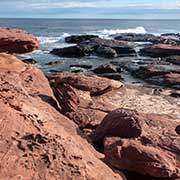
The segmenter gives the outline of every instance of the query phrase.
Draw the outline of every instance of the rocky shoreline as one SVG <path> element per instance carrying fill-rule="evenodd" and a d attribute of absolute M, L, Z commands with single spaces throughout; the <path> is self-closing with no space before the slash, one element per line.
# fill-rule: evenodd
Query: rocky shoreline
<path fill-rule="evenodd" d="M 97 36 L 88 35 L 84 36 L 74 36 L 66 38 L 66 42 L 78 44 L 67 48 L 55 49 L 51 53 L 64 57 L 78 57 L 94 55 L 112 59 L 110 63 L 102 65 L 94 69 L 90 66 L 83 66 L 93 72 L 89 74 L 66 72 L 55 72 L 46 76 L 33 65 L 37 61 L 33 59 L 19 60 L 15 55 L 21 53 L 27 53 L 39 48 L 39 44 L 35 36 L 25 31 L 5 28 L 0 28 L 0 115 L 0 158 L 0 180 L 18 180 L 22 179 L 29 180 L 53 180 L 57 179 L 64 180 L 124 180 L 143 179 L 178 180 L 180 176 L 180 104 L 179 96 L 180 84 L 180 73 L 179 64 L 180 46 L 178 34 L 167 34 L 160 36 L 146 34 L 142 35 L 126 34 L 117 35 L 114 40 L 102 39 Z M 126 70 L 133 76 L 151 84 L 150 87 L 127 85 L 122 81 L 121 73 Z M 130 55 L 136 58 L 140 55 L 149 56 L 145 64 L 133 62 L 119 62 L 115 59 L 120 56 L 125 57 Z M 137 52 L 133 42 L 147 42 L 152 43 L 143 47 Z M 152 88 L 152 84 L 159 86 L 155 88 Z"/>

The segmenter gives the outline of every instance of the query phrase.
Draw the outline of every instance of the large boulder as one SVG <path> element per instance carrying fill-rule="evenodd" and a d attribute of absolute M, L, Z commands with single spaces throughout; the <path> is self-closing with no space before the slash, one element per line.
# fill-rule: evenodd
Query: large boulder
<path fill-rule="evenodd" d="M 25 31 L 17 29 L 13 29 L 5 28 L 1 27 L 0 30 L 0 52 L 4 52 L 12 54 L 17 53 L 19 54 L 24 53 L 32 52 L 34 50 L 38 49 L 39 47 L 38 41 L 36 37 L 29 33 Z"/>
<path fill-rule="evenodd" d="M 75 43 L 75 44 L 79 43 L 83 41 L 89 40 L 93 38 L 98 38 L 98 36 L 96 35 L 71 35 L 73 36 L 69 36 L 65 38 L 65 42 L 68 43 Z"/>
<path fill-rule="evenodd" d="M 94 180 L 98 179 L 109 180 L 120 180 L 124 178 L 118 174 L 116 174 L 97 157 L 100 157 L 86 141 L 79 134 L 81 134 L 76 125 L 71 121 L 57 111 L 58 107 L 55 100 L 51 89 L 47 80 L 41 71 L 31 65 L 25 64 L 13 56 L 5 54 L 0 54 L 0 115 L 0 155 L 1 159 L 0 164 L 0 179 L 7 180 L 18 179 L 35 180 L 46 179 L 51 180 L 60 179 L 65 180 L 69 179 L 76 180 Z"/>
<path fill-rule="evenodd" d="M 179 132 L 179 128 L 180 122 L 175 120 L 170 116 L 161 115 L 153 114 L 148 114 L 140 113 L 136 111 L 125 109 L 118 109 L 108 114 L 92 135 L 93 142 L 99 142 L 104 143 L 105 160 L 111 164 L 112 166 L 122 170 L 134 171 L 142 174 L 160 178 L 180 178 L 180 161 Z"/>
<path fill-rule="evenodd" d="M 154 57 L 164 57 L 174 55 L 180 55 L 180 46 L 176 46 L 164 44 L 159 44 L 155 45 L 151 45 L 144 48 L 140 50 L 140 55 Z"/>
<path fill-rule="evenodd" d="M 87 91 L 89 91 L 92 96 L 100 95 L 112 90 L 113 89 L 117 89 L 122 87 L 123 85 L 121 82 L 113 80 L 110 80 L 106 78 L 99 77 L 95 75 L 89 75 L 79 74 L 73 73 L 64 72 L 60 73 L 57 73 L 55 77 L 55 82 L 56 86 L 60 85 L 64 83 L 71 85 L 71 86 L 80 90 Z"/>

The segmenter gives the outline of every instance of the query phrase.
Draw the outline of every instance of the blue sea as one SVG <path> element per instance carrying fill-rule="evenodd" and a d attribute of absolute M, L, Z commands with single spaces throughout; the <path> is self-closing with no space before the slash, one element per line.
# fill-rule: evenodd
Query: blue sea
<path fill-rule="evenodd" d="M 103 38 L 111 38 L 115 35 L 119 33 L 127 33 L 125 32 L 134 33 L 152 33 L 158 35 L 162 33 L 180 33 L 180 20 L 129 20 L 97 19 L 0 19 L 0 26 L 23 29 L 32 33 L 37 37 L 40 43 L 40 50 L 35 51 L 31 53 L 21 55 L 22 58 L 35 58 L 38 62 L 37 66 L 42 69 L 45 73 L 49 73 L 49 72 L 54 70 L 59 71 L 70 71 L 72 70 L 69 66 L 73 64 L 86 64 L 91 65 L 95 67 L 99 65 L 110 61 L 109 59 L 93 57 L 77 58 L 63 58 L 49 54 L 49 52 L 54 48 L 70 46 L 64 42 L 64 38 L 71 35 L 78 34 L 93 34 L 98 35 Z M 52 61 L 58 61 L 61 63 L 52 65 L 47 65 L 47 63 Z M 115 60 L 123 60 L 120 58 Z"/>

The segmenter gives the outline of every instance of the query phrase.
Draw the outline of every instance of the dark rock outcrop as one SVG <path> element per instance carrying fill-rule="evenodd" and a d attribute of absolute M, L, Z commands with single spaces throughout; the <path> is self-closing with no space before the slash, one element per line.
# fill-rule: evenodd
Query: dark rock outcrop
<path fill-rule="evenodd" d="M 180 89 L 180 70 L 173 69 L 169 69 L 161 67 L 151 65 L 149 66 L 141 66 L 137 69 L 134 70 L 130 73 L 135 76 L 146 81 L 147 82 L 154 84 L 177 89 Z"/>
<path fill-rule="evenodd" d="M 65 40 L 66 43 L 75 43 L 75 44 L 79 43 L 83 41 L 89 40 L 93 38 L 98 38 L 98 36 L 96 35 L 71 35 L 73 36 L 66 37 Z"/>
<path fill-rule="evenodd" d="M 92 38 L 92 39 L 78 43 L 78 45 L 64 48 L 53 49 L 50 53 L 63 57 L 81 57 L 91 55 L 104 56 L 102 57 L 113 58 L 119 56 L 129 55 L 130 54 L 134 54 L 135 52 L 135 50 L 130 46 L 127 43 L 116 40 L 110 40 L 98 38 Z"/>
<path fill-rule="evenodd" d="M 60 48 L 54 49 L 49 53 L 63 57 L 82 57 L 86 55 L 86 54 L 82 47 L 78 46 L 69 46 L 71 47 Z"/>
<path fill-rule="evenodd" d="M 140 50 L 140 55 L 144 56 L 157 57 L 164 57 L 174 55 L 180 55 L 180 46 L 175 46 L 163 44 L 156 44 L 158 45 L 154 45 L 148 46 Z"/>
<path fill-rule="evenodd" d="M 141 34 L 127 33 L 123 33 L 125 34 L 121 34 L 115 37 L 116 40 L 118 40 L 132 42 L 149 42 L 153 44 L 163 44 L 176 45 L 180 45 L 180 40 L 167 36 L 156 36 L 152 34 Z"/>
<path fill-rule="evenodd" d="M 31 34 L 27 32 L 22 30 L 16 29 L 5 28 L 1 27 L 0 30 L 0 52 L 4 52 L 12 54 L 18 54 L 31 52 L 34 50 L 38 49 L 39 47 L 38 41 L 36 37 Z"/>

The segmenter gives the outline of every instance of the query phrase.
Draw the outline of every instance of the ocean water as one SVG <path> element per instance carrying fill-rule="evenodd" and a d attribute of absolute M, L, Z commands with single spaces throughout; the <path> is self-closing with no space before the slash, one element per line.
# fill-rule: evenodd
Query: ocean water
<path fill-rule="evenodd" d="M 180 33 L 180 20 L 114 20 L 106 19 L 108 20 L 80 19 L 0 19 L 0 26 L 3 26 L 13 28 L 18 28 L 26 30 L 34 34 L 38 39 L 40 43 L 40 50 L 35 51 L 31 53 L 21 55 L 22 58 L 35 58 L 38 62 L 37 66 L 42 69 L 45 73 L 49 73 L 49 72 L 54 70 L 59 71 L 67 71 L 76 70 L 69 67 L 70 65 L 75 64 L 86 64 L 91 65 L 95 67 L 101 64 L 111 61 L 111 60 L 103 58 L 92 57 L 78 58 L 62 58 L 48 53 L 54 48 L 65 47 L 71 45 L 64 42 L 64 38 L 70 35 L 79 34 L 93 34 L 98 35 L 103 38 L 110 38 L 114 35 L 127 32 L 131 33 L 151 33 L 155 34 L 168 33 Z M 52 61 L 59 61 L 60 63 L 52 65 L 47 65 L 47 63 Z M 121 58 L 115 60 L 121 61 Z M 132 62 L 134 60 L 131 58 Z"/>

